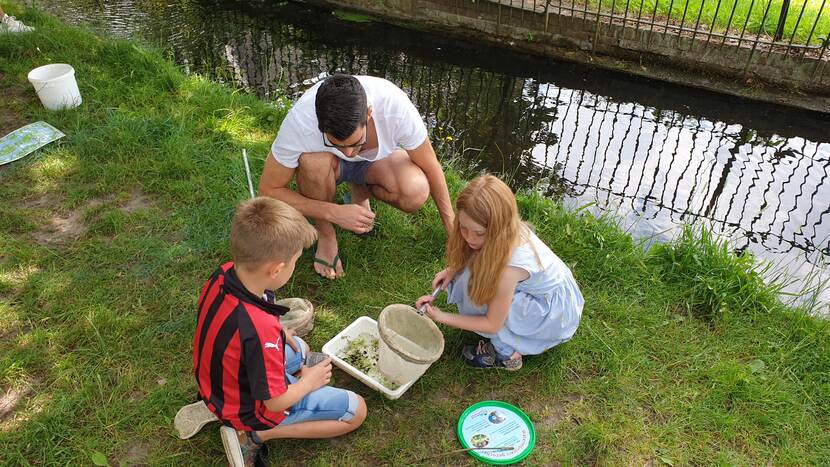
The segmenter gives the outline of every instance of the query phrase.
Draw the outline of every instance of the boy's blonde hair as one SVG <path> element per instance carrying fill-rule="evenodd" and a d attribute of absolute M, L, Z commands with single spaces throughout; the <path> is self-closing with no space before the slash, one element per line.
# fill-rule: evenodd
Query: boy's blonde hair
<path fill-rule="evenodd" d="M 230 250 L 235 265 L 251 270 L 271 261 L 290 261 L 296 253 L 312 245 L 317 237 L 316 231 L 299 211 L 284 202 L 268 197 L 258 197 L 241 202 L 236 209 L 232 224 L 230 238 Z"/>
<path fill-rule="evenodd" d="M 461 272 L 465 267 L 470 266 L 471 274 L 468 287 L 468 295 L 476 305 L 481 306 L 491 301 L 495 296 L 498 282 L 515 247 L 519 243 L 521 223 L 514 194 L 504 182 L 492 175 L 483 175 L 472 180 L 461 192 L 456 201 L 457 213 L 463 211 L 475 222 L 485 228 L 485 239 L 481 248 L 477 253 L 471 249 L 460 233 L 459 216 L 455 216 L 454 229 L 448 237 L 447 246 L 447 260 L 450 271 Z"/>

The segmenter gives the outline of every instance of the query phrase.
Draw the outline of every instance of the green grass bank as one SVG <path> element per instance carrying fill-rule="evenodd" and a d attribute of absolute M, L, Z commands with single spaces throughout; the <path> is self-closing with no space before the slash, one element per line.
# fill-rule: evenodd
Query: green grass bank
<path fill-rule="evenodd" d="M 187 442 L 176 438 L 171 422 L 177 409 L 194 398 L 195 386 L 191 373 L 191 343 L 199 288 L 215 267 L 228 258 L 227 237 L 232 209 L 247 193 L 240 148 L 253 155 L 256 175 L 287 108 L 183 73 L 157 53 L 132 43 L 101 38 L 10 2 L 2 5 L 38 31 L 0 39 L 0 89 L 5 127 L 44 119 L 68 134 L 61 142 L 0 170 L 0 394 L 4 401 L 0 431 L 0 464 L 223 465 L 225 461 L 216 424 Z M 500 399 L 523 408 L 536 423 L 539 441 L 528 465 L 820 464 L 830 458 L 830 337 L 826 322 L 780 305 L 746 258 L 737 258 L 710 236 L 691 233 L 648 253 L 609 221 L 563 210 L 555 203 L 529 195 L 520 196 L 521 213 L 572 268 L 587 300 L 583 320 L 574 340 L 541 356 L 528 358 L 519 373 L 469 371 L 456 356 L 462 345 L 475 340 L 473 335 L 445 328 L 446 354 L 398 401 L 386 400 L 339 372 L 334 381 L 366 396 L 370 418 L 358 432 L 336 440 L 272 442 L 272 464 L 330 465 L 403 464 L 456 448 L 455 423 L 462 409 L 482 399 Z M 332 283 L 314 275 L 307 252 L 283 294 L 308 297 L 317 307 L 316 326 L 308 340 L 317 348 L 361 314 L 375 317 L 387 303 L 408 303 L 428 291 L 430 277 L 441 267 L 444 237 L 434 206 L 430 203 L 410 217 L 379 205 L 379 234 L 365 240 L 343 233 L 341 251 L 348 271 L 346 279 Z M 85 102 L 79 109 L 54 113 L 43 110 L 26 80 L 28 70 L 51 61 L 73 64 Z M 429 460 L 429 464 L 474 464 L 464 454 Z M 450 169 L 451 190 L 456 194 L 464 182 Z"/>

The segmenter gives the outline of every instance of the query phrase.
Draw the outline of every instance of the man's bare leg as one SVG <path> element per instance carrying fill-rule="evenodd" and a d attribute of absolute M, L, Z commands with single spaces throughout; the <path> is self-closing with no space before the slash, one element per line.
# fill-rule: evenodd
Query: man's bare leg
<path fill-rule="evenodd" d="M 351 191 L 351 195 L 352 203 L 355 204 L 360 205 L 367 209 L 371 211 L 370 201 L 369 201 L 372 196 L 371 192 L 368 186 L 350 183 Z"/>
<path fill-rule="evenodd" d="M 355 204 L 361 205 L 367 209 L 370 209 L 369 199 L 371 198 L 371 193 L 368 186 L 350 183 L 351 191 L 352 203 Z"/>
<path fill-rule="evenodd" d="M 428 181 L 422 170 L 410 160 L 408 154 L 402 150 L 394 152 L 389 156 L 371 165 L 367 171 L 366 181 L 374 197 L 408 213 L 416 211 L 425 203 L 430 194 Z"/>
<path fill-rule="evenodd" d="M 300 158 L 296 178 L 299 191 L 303 196 L 320 201 L 333 202 L 336 191 L 336 182 L 339 170 L 339 162 L 336 156 L 330 153 L 303 153 Z M 320 275 L 329 279 L 342 277 L 344 273 L 341 260 L 333 263 L 338 256 L 338 246 L 334 226 L 330 222 L 317 219 L 314 224 L 318 232 L 318 239 L 315 257 L 334 266 L 334 269 L 314 261 L 314 269 Z"/>

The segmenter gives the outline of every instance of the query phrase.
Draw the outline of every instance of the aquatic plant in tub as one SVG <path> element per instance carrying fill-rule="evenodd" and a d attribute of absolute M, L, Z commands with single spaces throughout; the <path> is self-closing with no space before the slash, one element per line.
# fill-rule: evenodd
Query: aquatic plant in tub
<path fill-rule="evenodd" d="M 382 341 L 378 326 L 378 322 L 366 315 L 357 319 L 323 346 L 322 351 L 332 358 L 333 363 L 344 371 L 370 387 L 380 392 L 390 399 L 397 399 L 406 392 L 431 364 L 413 364 L 402 360 L 401 367 L 395 367 L 392 375 L 381 372 L 381 362 L 387 360 L 384 356 L 384 352 L 394 352 Z M 431 352 L 438 354 L 432 361 L 436 360 L 443 350 L 443 336 L 440 335 L 440 349 L 433 347 Z M 413 309 L 412 314 L 418 316 Z M 430 324 L 435 325 L 427 317 Z M 396 356 L 392 360 L 400 358 Z"/>

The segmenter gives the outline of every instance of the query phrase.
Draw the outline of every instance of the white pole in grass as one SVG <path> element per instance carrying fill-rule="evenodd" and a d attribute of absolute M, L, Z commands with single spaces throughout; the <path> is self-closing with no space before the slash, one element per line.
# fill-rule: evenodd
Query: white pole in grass
<path fill-rule="evenodd" d="M 244 162 L 247 179 L 250 194 L 251 198 L 255 198 L 255 193 L 253 188 L 252 181 L 248 159 L 246 149 L 243 148 L 242 151 Z"/>

